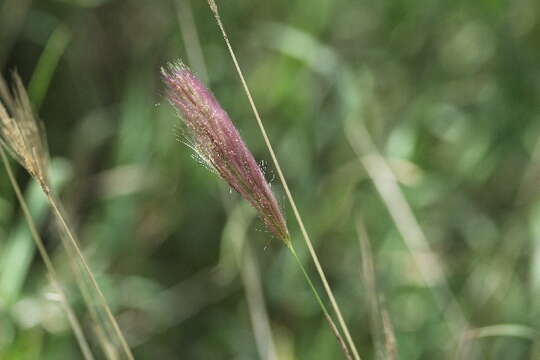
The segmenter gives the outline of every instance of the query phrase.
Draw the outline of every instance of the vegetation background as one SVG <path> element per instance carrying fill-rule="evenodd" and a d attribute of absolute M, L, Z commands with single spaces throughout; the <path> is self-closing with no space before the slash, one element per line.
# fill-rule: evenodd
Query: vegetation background
<path fill-rule="evenodd" d="M 291 188 L 363 359 L 379 358 L 375 345 L 382 326 L 373 315 L 376 310 L 388 315 L 395 333 L 395 350 L 401 359 L 479 358 L 484 359 L 526 359 L 539 357 L 540 297 L 540 3 L 534 0 L 428 1 L 307 0 L 239 1 L 220 1 L 221 14 Z M 18 68 L 47 132 L 53 177 L 92 267 L 138 359 L 259 359 L 262 346 L 274 347 L 279 359 L 337 359 L 343 356 L 301 274 L 285 247 L 265 231 L 250 208 L 192 157 L 190 149 L 175 140 L 175 113 L 164 99 L 159 68 L 180 57 L 206 80 L 241 132 L 256 158 L 266 164 L 268 180 L 274 178 L 273 167 L 221 36 L 205 0 L 0 0 L 0 68 L 5 76 Z M 0 359 L 73 359 L 82 357 L 67 322 L 56 300 L 4 171 L 0 169 Z M 23 169 L 16 171 L 49 250 L 68 285 L 70 277 L 46 203 Z M 275 179 L 272 186 L 282 200 L 294 240 L 311 273 L 315 274 L 279 183 Z M 373 255 L 361 251 L 358 228 L 360 218 L 369 237 Z M 69 297 L 76 310 L 83 307 L 74 288 Z M 376 276 L 370 277 L 362 267 L 372 258 Z M 369 285 L 376 278 L 376 293 Z"/>

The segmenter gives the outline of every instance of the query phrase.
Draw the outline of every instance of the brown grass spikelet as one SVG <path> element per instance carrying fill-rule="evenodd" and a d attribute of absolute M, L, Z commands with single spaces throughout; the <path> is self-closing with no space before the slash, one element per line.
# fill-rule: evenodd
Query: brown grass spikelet
<path fill-rule="evenodd" d="M 49 191 L 48 179 L 47 175 L 48 153 L 44 132 L 40 123 L 34 113 L 27 93 L 18 74 L 14 71 L 13 76 L 13 86 L 11 91 L 10 91 L 4 78 L 0 75 L 0 142 L 12 155 L 40 184 L 45 191 Z"/>

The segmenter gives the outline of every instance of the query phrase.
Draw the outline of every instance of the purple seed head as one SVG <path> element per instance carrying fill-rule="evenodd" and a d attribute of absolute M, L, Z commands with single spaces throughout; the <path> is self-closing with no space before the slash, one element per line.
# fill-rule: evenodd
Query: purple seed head
<path fill-rule="evenodd" d="M 186 126 L 193 148 L 202 159 L 222 178 L 235 190 L 243 196 L 257 211 L 260 217 L 271 232 L 286 243 L 289 243 L 289 235 L 284 217 L 262 171 L 250 152 L 227 114 L 221 107 L 213 95 L 195 75 L 184 64 L 179 62 L 162 69 L 161 73 L 166 87 L 166 95 L 171 104 L 175 107 Z"/>

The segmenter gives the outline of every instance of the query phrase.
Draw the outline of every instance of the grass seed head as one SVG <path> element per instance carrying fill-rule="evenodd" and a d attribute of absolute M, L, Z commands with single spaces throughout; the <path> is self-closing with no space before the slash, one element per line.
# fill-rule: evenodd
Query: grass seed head
<path fill-rule="evenodd" d="M 12 91 L 10 91 L 4 78 L 0 75 L 0 142 L 13 156 L 40 184 L 45 190 L 48 189 L 48 181 L 47 172 L 48 154 L 44 132 L 40 122 L 35 116 L 28 96 L 20 78 L 17 73 L 14 73 Z"/>
<path fill-rule="evenodd" d="M 228 115 L 221 107 L 213 95 L 197 77 L 184 64 L 179 62 L 162 69 L 162 75 L 166 88 L 166 94 L 169 101 L 176 109 L 187 128 L 191 142 L 191 146 L 208 165 L 212 169 L 256 209 L 260 217 L 271 232 L 286 243 L 289 243 L 289 235 L 284 217 L 268 183 L 265 178 L 261 169 L 248 149 Z"/>

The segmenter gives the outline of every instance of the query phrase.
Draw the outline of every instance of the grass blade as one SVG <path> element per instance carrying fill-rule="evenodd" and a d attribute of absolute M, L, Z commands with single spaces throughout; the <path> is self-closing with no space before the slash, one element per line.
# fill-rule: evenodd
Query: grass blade
<path fill-rule="evenodd" d="M 457 342 L 462 331 L 468 327 L 468 322 L 459 304 L 446 279 L 439 257 L 431 248 L 424 233 L 412 211 L 399 186 L 392 170 L 382 155 L 377 151 L 369 133 L 362 123 L 348 119 L 346 126 L 346 133 L 350 143 L 359 160 L 365 168 L 380 195 L 405 243 L 414 259 L 426 285 L 430 288 L 452 334 Z M 449 298 L 450 304 L 446 304 Z"/>

